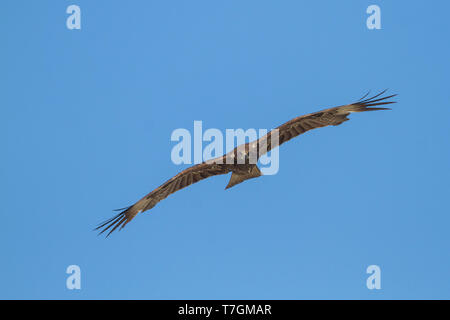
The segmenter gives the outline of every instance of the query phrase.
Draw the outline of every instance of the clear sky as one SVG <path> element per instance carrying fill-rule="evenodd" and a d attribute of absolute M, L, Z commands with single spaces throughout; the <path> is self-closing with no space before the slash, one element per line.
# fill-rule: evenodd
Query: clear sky
<path fill-rule="evenodd" d="M 449 1 L 179 1 L 119 1 L 55 0 L 25 1 L 0 1 L 0 139 L 1 147 L 0 186 L 2 229 L 0 236 L 0 298 L 59 299 L 413 299 L 450 298 L 450 217 L 449 194 L 450 81 Z M 170 135 L 177 127 L 192 130 L 194 120 L 202 120 L 204 128 L 273 128 L 299 115 L 355 101 L 370 89 L 374 92 L 386 88 L 399 95 L 392 111 L 355 114 L 344 125 L 311 131 L 280 147 L 280 170 L 276 175 L 253 179 L 224 192 L 229 177 L 221 176 L 202 181 L 167 198 L 150 211 L 136 217 L 126 228 L 106 239 L 92 231 L 97 224 L 113 214 L 112 209 L 128 206 L 187 166 L 172 164 Z M 366 8 L 373 3 L 381 7 L 381 30 L 368 30 Z M 68 30 L 66 8 L 74 3 L 81 8 L 81 30 Z M 67 266 L 78 265 L 81 269 L 81 290 L 66 289 Z M 381 290 L 368 290 L 366 267 L 377 264 L 381 270 Z"/>

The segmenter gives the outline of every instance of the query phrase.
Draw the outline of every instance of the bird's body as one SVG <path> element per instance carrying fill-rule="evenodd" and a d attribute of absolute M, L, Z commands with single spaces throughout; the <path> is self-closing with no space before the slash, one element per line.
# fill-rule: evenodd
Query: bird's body
<path fill-rule="evenodd" d="M 160 201 L 164 199 L 169 195 L 194 183 L 212 176 L 232 173 L 231 177 L 226 189 L 230 188 L 246 180 L 258 177 L 262 175 L 256 163 L 261 156 L 272 149 L 297 136 L 310 130 L 331 125 L 336 126 L 348 120 L 349 113 L 380 110 L 388 110 L 382 107 L 372 108 L 370 107 L 394 103 L 386 100 L 395 96 L 393 95 L 377 98 L 386 92 L 386 90 L 370 98 L 364 99 L 367 95 L 355 103 L 327 109 L 295 118 L 287 122 L 255 141 L 237 147 L 225 155 L 204 162 L 193 166 L 179 173 L 145 196 L 133 205 L 124 209 L 117 215 L 99 225 L 95 230 L 102 229 L 100 233 L 110 230 L 108 235 L 119 227 L 121 229 L 139 213 L 151 209 Z"/>

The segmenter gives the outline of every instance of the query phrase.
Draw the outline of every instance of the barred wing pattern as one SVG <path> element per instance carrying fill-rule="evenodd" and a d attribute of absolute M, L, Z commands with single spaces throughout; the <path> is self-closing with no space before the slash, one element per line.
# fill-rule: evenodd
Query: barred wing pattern
<path fill-rule="evenodd" d="M 118 228 L 120 230 L 135 217 L 138 213 L 143 212 L 152 208 L 159 202 L 173 193 L 199 181 L 212 176 L 226 174 L 230 172 L 229 166 L 217 164 L 214 163 L 214 159 L 209 161 L 193 166 L 179 173 L 167 181 L 162 185 L 144 197 L 133 205 L 119 210 L 124 210 L 110 219 L 100 224 L 95 230 L 99 230 L 102 229 L 99 234 L 101 234 L 110 229 L 107 235 L 108 236 L 115 230 Z"/>
<path fill-rule="evenodd" d="M 259 149 L 258 158 L 272 149 L 310 130 L 331 125 L 336 126 L 344 122 L 349 120 L 347 117 L 350 113 L 381 110 L 389 110 L 391 109 L 382 107 L 370 108 L 373 106 L 385 105 L 395 103 L 394 101 L 385 101 L 388 99 L 396 96 L 395 94 L 390 96 L 380 97 L 388 90 L 385 90 L 370 98 L 365 99 L 368 94 L 367 94 L 358 101 L 351 104 L 335 107 L 297 117 L 283 124 L 259 139 L 257 143 Z M 274 133 L 274 130 L 278 130 L 278 139 L 271 139 L 271 137 Z"/>

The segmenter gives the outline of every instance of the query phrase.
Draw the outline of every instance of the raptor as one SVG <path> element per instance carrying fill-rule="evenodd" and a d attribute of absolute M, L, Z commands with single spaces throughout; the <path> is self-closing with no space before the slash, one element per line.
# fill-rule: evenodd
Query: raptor
<path fill-rule="evenodd" d="M 262 175 L 257 165 L 257 161 L 263 154 L 304 133 L 313 129 L 329 126 L 337 126 L 349 120 L 348 116 L 352 113 L 390 109 L 377 106 L 395 103 L 395 101 L 388 100 L 396 95 L 385 96 L 385 90 L 367 99 L 368 93 L 356 102 L 326 109 L 294 118 L 271 131 L 257 140 L 238 146 L 227 154 L 190 167 L 176 175 L 132 205 L 123 209 L 119 209 L 120 213 L 99 225 L 95 230 L 99 230 L 100 234 L 107 231 L 107 237 L 114 231 L 122 229 L 138 214 L 152 208 L 159 202 L 175 192 L 195 183 L 213 176 L 231 173 L 231 177 L 226 189 L 230 188 L 246 180 L 256 178 Z M 276 133 L 278 139 L 272 139 Z"/>

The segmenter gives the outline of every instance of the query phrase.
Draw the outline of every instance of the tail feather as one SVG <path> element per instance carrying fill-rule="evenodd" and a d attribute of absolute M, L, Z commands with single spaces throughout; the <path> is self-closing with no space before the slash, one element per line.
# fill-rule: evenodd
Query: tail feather
<path fill-rule="evenodd" d="M 254 165 L 249 172 L 243 173 L 239 173 L 233 172 L 230 179 L 228 184 L 225 189 L 228 189 L 246 180 L 258 177 L 262 175 L 261 171 L 259 169 L 256 165 Z"/>

